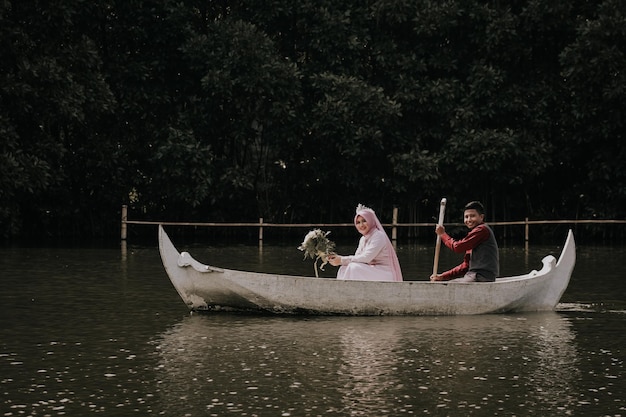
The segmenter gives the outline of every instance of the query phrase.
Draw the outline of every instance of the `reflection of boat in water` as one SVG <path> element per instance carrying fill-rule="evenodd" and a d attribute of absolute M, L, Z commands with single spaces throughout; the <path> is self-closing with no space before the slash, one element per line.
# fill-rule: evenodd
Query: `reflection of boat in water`
<path fill-rule="evenodd" d="M 570 321 L 567 317 L 551 312 L 520 316 L 510 315 L 411 318 L 407 317 L 302 317 L 242 316 L 226 314 L 188 316 L 156 339 L 160 376 L 159 393 L 164 404 L 181 415 L 186 411 L 194 415 L 205 409 L 218 416 L 239 410 L 239 415 L 401 415 L 406 413 L 440 415 L 469 415 L 470 408 L 481 408 L 481 415 L 495 415 L 502 409 L 521 416 L 529 409 L 546 411 L 546 416 L 560 408 L 566 411 L 576 402 L 574 383 L 578 380 L 577 351 Z"/>
<path fill-rule="evenodd" d="M 337 390 L 341 397 L 342 410 L 354 415 L 376 415 L 387 406 L 388 393 L 393 393 L 401 383 L 394 371 L 397 367 L 397 358 L 394 352 L 402 335 L 392 326 L 375 326 L 371 329 L 355 328 L 348 329 L 341 334 L 340 339 L 342 358 L 341 363 L 337 371 Z"/>
<path fill-rule="evenodd" d="M 543 269 L 523 275 L 499 278 L 494 282 L 469 284 L 450 282 L 433 283 L 426 281 L 382 282 L 327 279 L 249 272 L 218 268 L 200 263 L 187 252 L 179 253 L 161 226 L 159 226 L 159 247 L 162 260 L 169 277 L 184 302 L 193 310 L 229 310 L 318 315 L 462 315 L 553 310 L 567 287 L 574 267 L 576 255 L 573 235 L 570 230 L 559 260 L 550 255 L 543 258 Z"/>

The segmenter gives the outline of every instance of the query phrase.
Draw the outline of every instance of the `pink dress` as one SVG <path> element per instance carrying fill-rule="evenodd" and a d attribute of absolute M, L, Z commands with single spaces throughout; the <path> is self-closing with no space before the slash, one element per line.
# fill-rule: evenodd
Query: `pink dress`
<path fill-rule="evenodd" d="M 375 228 L 367 235 L 360 238 L 358 248 L 353 256 L 342 256 L 341 261 L 341 266 L 338 271 L 337 279 L 344 280 L 383 281 L 402 281 L 402 276 L 395 272 L 394 263 L 397 263 L 397 258 L 395 253 L 385 232 Z"/>

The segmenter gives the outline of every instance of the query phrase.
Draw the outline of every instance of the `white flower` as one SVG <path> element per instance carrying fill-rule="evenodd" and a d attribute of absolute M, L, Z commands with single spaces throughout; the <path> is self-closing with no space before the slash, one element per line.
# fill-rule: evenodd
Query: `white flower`
<path fill-rule="evenodd" d="M 325 232 L 319 229 L 315 229 L 307 233 L 302 243 L 298 248 L 300 250 L 304 252 L 304 260 L 308 257 L 314 260 L 314 264 L 316 275 L 318 277 L 317 266 L 317 260 L 321 258 L 322 262 L 320 269 L 324 271 L 323 267 L 328 263 L 328 256 L 334 251 L 335 247 L 334 242 L 330 241 L 327 237 L 330 232 Z"/>

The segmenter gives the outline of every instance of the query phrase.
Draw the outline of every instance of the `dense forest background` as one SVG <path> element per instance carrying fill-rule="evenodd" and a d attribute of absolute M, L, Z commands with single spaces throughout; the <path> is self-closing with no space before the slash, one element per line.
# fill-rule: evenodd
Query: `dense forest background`
<path fill-rule="evenodd" d="M 485 202 L 490 220 L 557 219 L 624 219 L 626 210 L 624 125 L 626 105 L 626 1 L 620 0 L 589 1 L 517 0 L 508 1 L 452 0 L 286 0 L 210 1 L 188 0 L 5 0 L 0 3 L 0 236 L 119 236 L 120 206 L 127 203 L 132 219 L 179 221 L 255 221 L 262 216 L 266 222 L 350 222 L 358 202 L 372 207 L 389 223 L 393 207 L 399 207 L 400 222 L 433 221 L 438 211 L 440 197 L 448 197 L 451 220 L 460 220 L 462 204 L 475 198 Z"/>

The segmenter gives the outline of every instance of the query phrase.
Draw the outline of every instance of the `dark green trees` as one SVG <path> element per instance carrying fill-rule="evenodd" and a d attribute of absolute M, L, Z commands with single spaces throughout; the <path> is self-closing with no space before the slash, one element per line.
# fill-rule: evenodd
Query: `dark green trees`
<path fill-rule="evenodd" d="M 585 1 L 558 3 L 541 0 L 504 2 L 399 0 L 329 2 L 308 0 L 293 2 L 284 0 L 236 2 L 109 0 L 94 4 L 78 0 L 52 3 L 31 0 L 24 2 L 4 2 L 0 8 L 0 231 L 5 236 L 26 232 L 56 234 L 115 233 L 121 204 L 129 203 L 134 216 L 170 220 L 239 221 L 348 221 L 357 202 L 367 203 L 385 214 L 398 205 L 403 221 L 430 220 L 442 195 L 459 208 L 469 199 L 484 199 L 492 219 L 602 217 L 624 216 L 623 128 L 626 13 L 623 2 L 612 0 L 591 4 Z"/>

